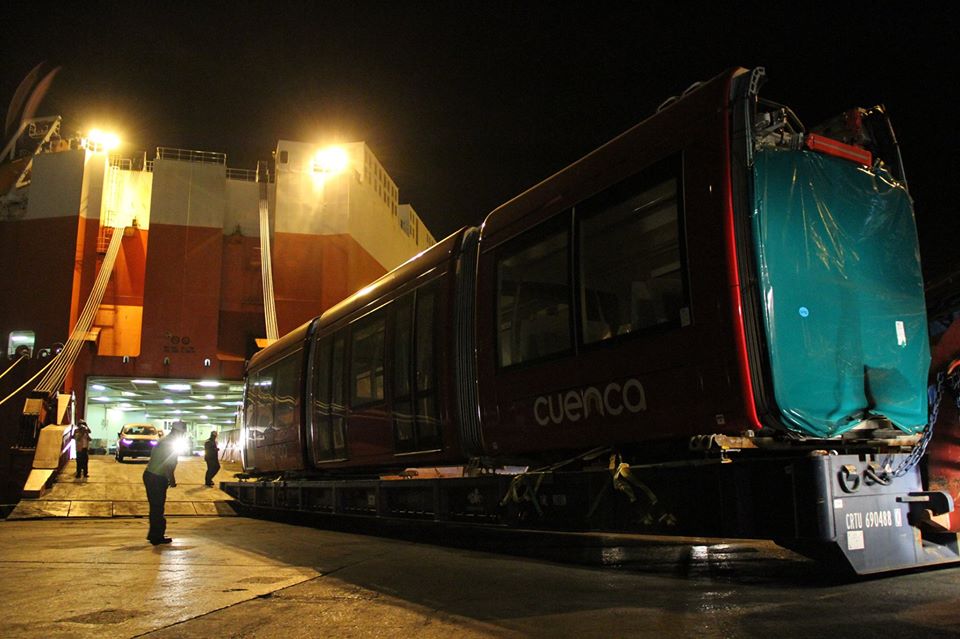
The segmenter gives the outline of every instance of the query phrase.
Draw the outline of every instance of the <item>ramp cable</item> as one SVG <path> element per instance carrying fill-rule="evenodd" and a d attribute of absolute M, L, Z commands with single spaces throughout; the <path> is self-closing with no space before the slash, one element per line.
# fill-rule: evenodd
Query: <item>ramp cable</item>
<path fill-rule="evenodd" d="M 272 262 L 270 244 L 269 213 L 267 190 L 267 180 L 260 181 L 260 198 L 259 202 L 260 228 L 261 269 L 266 336 L 269 340 L 274 341 L 279 339 L 272 272 Z"/>
<path fill-rule="evenodd" d="M 15 367 L 22 361 L 26 359 L 26 356 L 22 355 L 15 360 L 14 360 L 10 366 L 2 373 L 0 373 L 0 380 L 5 376 Z"/>
<path fill-rule="evenodd" d="M 99 308 L 110 279 L 115 262 L 122 242 L 124 227 L 114 227 L 110 242 L 93 287 L 82 312 L 76 323 L 72 332 L 64 347 L 51 362 L 52 366 L 43 377 L 35 390 L 49 394 L 54 392 L 60 388 L 67 374 L 75 362 Z"/>

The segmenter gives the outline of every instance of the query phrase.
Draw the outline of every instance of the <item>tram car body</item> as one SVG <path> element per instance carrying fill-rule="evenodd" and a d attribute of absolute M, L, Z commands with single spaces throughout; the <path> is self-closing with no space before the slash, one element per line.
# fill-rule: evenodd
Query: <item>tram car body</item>
<path fill-rule="evenodd" d="M 926 384 L 930 357 L 915 222 L 895 140 L 883 109 L 850 111 L 817 130 L 806 130 L 789 109 L 758 97 L 763 70 L 733 69 L 693 88 L 643 122 L 490 213 L 481 226 L 458 231 L 255 355 L 248 366 L 243 414 L 243 465 L 249 474 L 373 472 L 391 468 L 463 464 L 476 458 L 513 463 L 562 459 L 596 447 L 613 447 L 635 458 L 702 434 L 774 433 L 787 440 L 840 440 L 877 427 L 908 439 L 927 423 Z"/>

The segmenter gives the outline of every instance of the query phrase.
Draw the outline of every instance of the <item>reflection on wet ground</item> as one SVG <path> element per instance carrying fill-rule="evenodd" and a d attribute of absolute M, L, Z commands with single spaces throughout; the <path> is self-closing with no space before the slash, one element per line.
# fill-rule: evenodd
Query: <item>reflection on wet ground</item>
<path fill-rule="evenodd" d="M 899 638 L 957 636 L 960 625 L 960 568 L 933 570 L 867 580 L 847 580 L 833 576 L 820 565 L 764 541 L 646 538 L 629 536 L 514 533 L 501 536 L 449 530 L 428 544 L 381 536 L 362 535 L 252 518 L 173 518 L 168 529 L 175 543 L 155 548 L 143 541 L 143 519 L 0 521 L 0 606 L 6 614 L 3 636 L 91 638 L 145 636 L 155 638 L 246 637 L 396 637 L 424 639 L 459 637 L 658 637 L 792 637 L 893 635 Z M 483 552 L 482 546 L 499 547 L 498 553 Z"/>

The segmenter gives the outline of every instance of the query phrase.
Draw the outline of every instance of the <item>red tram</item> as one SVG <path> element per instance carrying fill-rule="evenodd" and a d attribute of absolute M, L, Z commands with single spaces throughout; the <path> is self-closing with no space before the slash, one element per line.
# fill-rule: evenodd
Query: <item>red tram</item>
<path fill-rule="evenodd" d="M 805 131 L 789 109 L 757 98 L 757 76 L 740 68 L 696 87 L 639 125 L 490 213 L 482 226 L 459 231 L 257 354 L 249 364 L 244 419 L 244 468 L 255 473 L 364 469 L 465 463 L 469 459 L 546 460 L 601 446 L 617 446 L 634 459 L 649 456 L 657 444 L 710 434 L 789 433 L 795 438 L 834 438 L 848 431 L 892 430 L 909 437 L 926 424 L 925 384 L 929 359 L 922 287 L 912 213 L 891 131 L 882 111 L 852 113 L 840 123 L 843 142 Z M 868 213 L 873 228 L 857 227 Z"/>
<path fill-rule="evenodd" d="M 953 508 L 949 494 L 923 491 L 917 462 L 929 431 L 926 387 L 930 357 L 915 221 L 895 137 L 883 108 L 855 109 L 808 130 L 790 108 L 759 97 L 764 70 L 730 70 L 664 103 L 656 114 L 490 213 L 479 228 L 463 228 L 258 353 L 248 364 L 243 413 L 243 466 L 248 477 L 283 480 L 223 484 L 242 504 L 341 515 L 702 535 L 772 538 L 814 556 L 842 557 L 859 574 L 959 560 L 960 543 L 930 523 Z M 543 468 L 505 475 L 466 473 L 458 480 L 384 482 L 367 478 L 408 468 L 454 465 L 491 470 L 510 464 Z"/>

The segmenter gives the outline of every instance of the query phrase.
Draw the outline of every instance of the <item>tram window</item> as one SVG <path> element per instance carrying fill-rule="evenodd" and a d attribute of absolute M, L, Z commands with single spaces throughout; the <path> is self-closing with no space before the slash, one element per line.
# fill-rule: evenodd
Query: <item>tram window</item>
<path fill-rule="evenodd" d="M 7 354 L 9 359 L 17 359 L 23 356 L 29 358 L 32 356 L 35 343 L 35 333 L 31 331 L 18 330 L 9 333 L 8 340 Z"/>
<path fill-rule="evenodd" d="M 438 288 L 435 282 L 421 287 L 414 293 L 409 293 L 394 302 L 393 331 L 392 385 L 391 392 L 396 451 L 401 452 L 431 450 L 441 447 L 439 411 L 437 397 L 436 366 L 435 362 L 436 318 Z"/>
<path fill-rule="evenodd" d="M 298 428 L 297 411 L 297 399 L 300 380 L 300 363 L 302 354 L 299 350 L 297 353 L 288 356 L 275 365 L 275 420 L 274 427 L 277 432 L 274 441 L 296 441 Z"/>
<path fill-rule="evenodd" d="M 539 227 L 512 241 L 498 256 L 497 269 L 497 319 L 499 364 L 503 367 L 519 364 L 569 350 L 572 344 L 570 323 L 569 246 L 568 216 L 564 215 L 545 227 Z"/>
<path fill-rule="evenodd" d="M 317 345 L 314 363 L 314 385 L 312 397 L 312 429 L 315 439 L 314 446 L 317 459 L 328 459 L 333 456 L 332 433 L 330 425 L 331 407 L 331 376 L 330 372 L 332 349 L 332 340 L 329 336 L 319 341 Z"/>
<path fill-rule="evenodd" d="M 259 433 L 256 439 L 256 447 L 272 444 L 275 431 L 274 425 L 274 418 L 273 367 L 262 369 L 257 375 L 256 392 L 254 400 L 256 404 L 256 415 L 255 422 Z"/>
<path fill-rule="evenodd" d="M 330 426 L 333 443 L 333 458 L 345 459 L 347 455 L 345 432 L 345 416 L 346 412 L 344 370 L 345 366 L 345 333 L 342 329 L 334 337 L 331 366 L 331 413 Z"/>
<path fill-rule="evenodd" d="M 296 441 L 298 433 L 297 406 L 297 398 L 300 382 L 299 353 L 289 355 L 280 361 L 264 368 L 248 379 L 248 390 L 247 423 L 250 430 L 248 436 L 254 439 L 257 447 L 290 441 Z"/>
<path fill-rule="evenodd" d="M 252 374 L 247 377 L 247 384 L 245 396 L 244 417 L 244 423 L 246 430 L 248 441 L 255 443 L 259 436 L 260 430 L 257 420 L 257 409 L 259 401 L 258 375 Z"/>
<path fill-rule="evenodd" d="M 416 448 L 415 440 L 413 406 L 411 394 L 411 383 L 413 332 L 413 292 L 398 299 L 395 303 L 392 374 L 392 409 L 394 422 L 396 449 L 402 452 L 412 451 Z"/>
<path fill-rule="evenodd" d="M 435 286 L 426 286 L 417 291 L 416 300 L 415 341 L 415 352 L 416 368 L 415 375 L 417 448 L 423 450 L 440 447 L 439 413 L 436 398 L 435 361 L 435 340 L 436 328 L 435 324 L 437 292 Z"/>
<path fill-rule="evenodd" d="M 314 380 L 311 429 L 314 435 L 314 453 L 316 461 L 328 461 L 338 459 L 346 459 L 344 386 L 343 375 L 345 338 L 342 331 L 332 337 L 328 336 L 321 339 L 317 346 L 314 363 Z"/>
<path fill-rule="evenodd" d="M 352 388 L 351 393 L 351 406 L 355 407 L 384 400 L 384 350 L 385 314 L 382 309 L 354 323 L 352 330 L 351 363 Z"/>
<path fill-rule="evenodd" d="M 582 338 L 584 343 L 593 343 L 660 325 L 681 325 L 681 318 L 687 316 L 688 303 L 686 298 L 680 245 L 679 182 L 675 176 L 654 182 L 644 176 L 632 179 L 577 206 L 579 225 L 581 287 L 580 293 Z"/>

